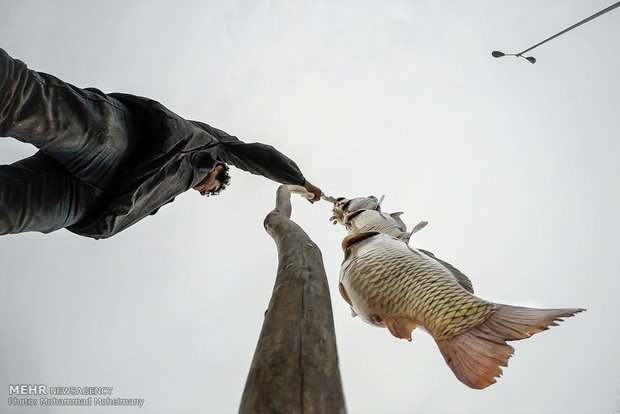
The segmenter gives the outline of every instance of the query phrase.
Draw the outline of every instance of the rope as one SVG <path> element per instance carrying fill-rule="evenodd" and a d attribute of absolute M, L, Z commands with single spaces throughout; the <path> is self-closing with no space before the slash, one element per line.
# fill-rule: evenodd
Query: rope
<path fill-rule="evenodd" d="M 315 197 L 314 193 L 308 192 L 304 187 L 296 185 L 286 185 L 286 186 L 291 193 L 293 193 L 298 194 L 307 199 L 312 199 Z M 336 198 L 322 194 L 321 199 L 331 203 L 334 204 L 336 203 Z"/>

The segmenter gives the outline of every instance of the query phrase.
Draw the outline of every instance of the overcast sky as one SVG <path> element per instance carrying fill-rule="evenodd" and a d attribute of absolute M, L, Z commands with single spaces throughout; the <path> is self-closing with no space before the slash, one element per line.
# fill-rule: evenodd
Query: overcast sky
<path fill-rule="evenodd" d="M 268 142 L 295 160 L 309 180 L 334 196 L 386 195 L 384 211 L 405 211 L 403 218 L 410 228 L 422 219 L 431 223 L 412 242 L 456 266 L 471 278 L 478 296 L 496 302 L 539 307 L 586 307 L 588 311 L 530 339 L 512 343 L 517 351 L 497 383 L 482 391 L 469 389 L 455 378 L 429 335 L 416 329 L 411 344 L 353 318 L 337 290 L 344 228 L 329 223 L 331 205 L 324 202 L 313 205 L 295 198 L 292 216 L 321 248 L 331 289 L 342 376 L 349 413 L 609 413 L 620 406 L 620 123 L 620 8 L 531 51 L 537 64 L 514 58 L 492 59 L 494 49 L 516 53 L 608 6 L 612 1 L 311 1 L 184 2 L 180 1 L 0 1 L 0 47 L 36 70 L 51 73 L 74 85 L 150 96 L 184 117 L 204 121 L 246 141 Z M 261 225 L 265 215 L 273 208 L 277 183 L 234 169 L 232 186 L 219 196 L 207 199 L 190 190 L 152 216 L 108 240 L 94 241 L 63 230 L 47 235 L 32 233 L 0 237 L 0 411 L 12 413 L 231 413 L 237 410 L 274 281 L 277 261 L 275 245 Z M 113 386 L 113 397 L 147 399 L 144 408 L 14 408 L 7 405 L 9 383 L 39 383 L 51 386 Z M 34 153 L 33 147 L 5 138 L 0 140 L 0 163 L 10 163 Z"/>

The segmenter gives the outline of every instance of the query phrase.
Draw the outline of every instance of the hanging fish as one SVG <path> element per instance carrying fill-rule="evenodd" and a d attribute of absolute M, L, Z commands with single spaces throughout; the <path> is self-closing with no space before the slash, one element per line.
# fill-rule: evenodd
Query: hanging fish
<path fill-rule="evenodd" d="M 400 218 L 401 212 L 393 213 L 389 214 L 382 212 L 380 206 L 384 198 L 383 195 L 380 200 L 373 196 L 350 199 L 341 197 L 334 200 L 333 216 L 329 219 L 335 224 L 339 223 L 345 226 L 350 233 L 358 233 L 366 231 L 376 231 L 392 235 L 399 238 L 406 238 L 406 225 Z"/>
<path fill-rule="evenodd" d="M 339 289 L 341 294 L 351 307 L 353 313 L 371 325 L 386 327 L 393 336 L 411 341 L 411 332 L 418 326 L 432 335 L 446 361 L 458 379 L 470 387 L 481 389 L 493 384 L 515 349 L 505 341 L 523 339 L 557 324 L 562 318 L 571 316 L 585 309 L 537 309 L 513 306 L 490 302 L 474 296 L 471 281 L 456 268 L 426 251 L 414 248 L 407 243 L 411 235 L 427 224 L 423 221 L 409 234 L 401 223 L 391 223 L 387 214 L 376 215 L 380 210 L 380 202 L 372 209 L 376 231 L 355 231 L 360 226 L 350 225 L 363 213 L 347 210 L 346 201 L 340 205 L 335 204 L 334 213 L 339 216 L 336 220 L 346 225 L 350 233 L 342 242 L 345 257 L 341 267 Z"/>

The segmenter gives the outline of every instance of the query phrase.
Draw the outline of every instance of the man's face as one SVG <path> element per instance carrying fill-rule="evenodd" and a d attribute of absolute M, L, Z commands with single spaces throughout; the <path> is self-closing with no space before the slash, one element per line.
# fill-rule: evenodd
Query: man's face
<path fill-rule="evenodd" d="M 212 171 L 195 186 L 193 188 L 194 190 L 199 191 L 202 196 L 204 196 L 210 193 L 218 190 L 221 184 L 219 180 L 216 179 L 216 177 L 223 168 L 221 165 L 217 165 Z"/>

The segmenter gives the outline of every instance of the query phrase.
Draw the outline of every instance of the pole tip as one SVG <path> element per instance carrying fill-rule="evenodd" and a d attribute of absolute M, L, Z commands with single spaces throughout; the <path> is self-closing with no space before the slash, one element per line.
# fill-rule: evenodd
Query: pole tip
<path fill-rule="evenodd" d="M 504 53 L 500 51 L 493 51 L 492 54 L 493 57 L 497 58 L 505 56 L 505 53 Z"/>

